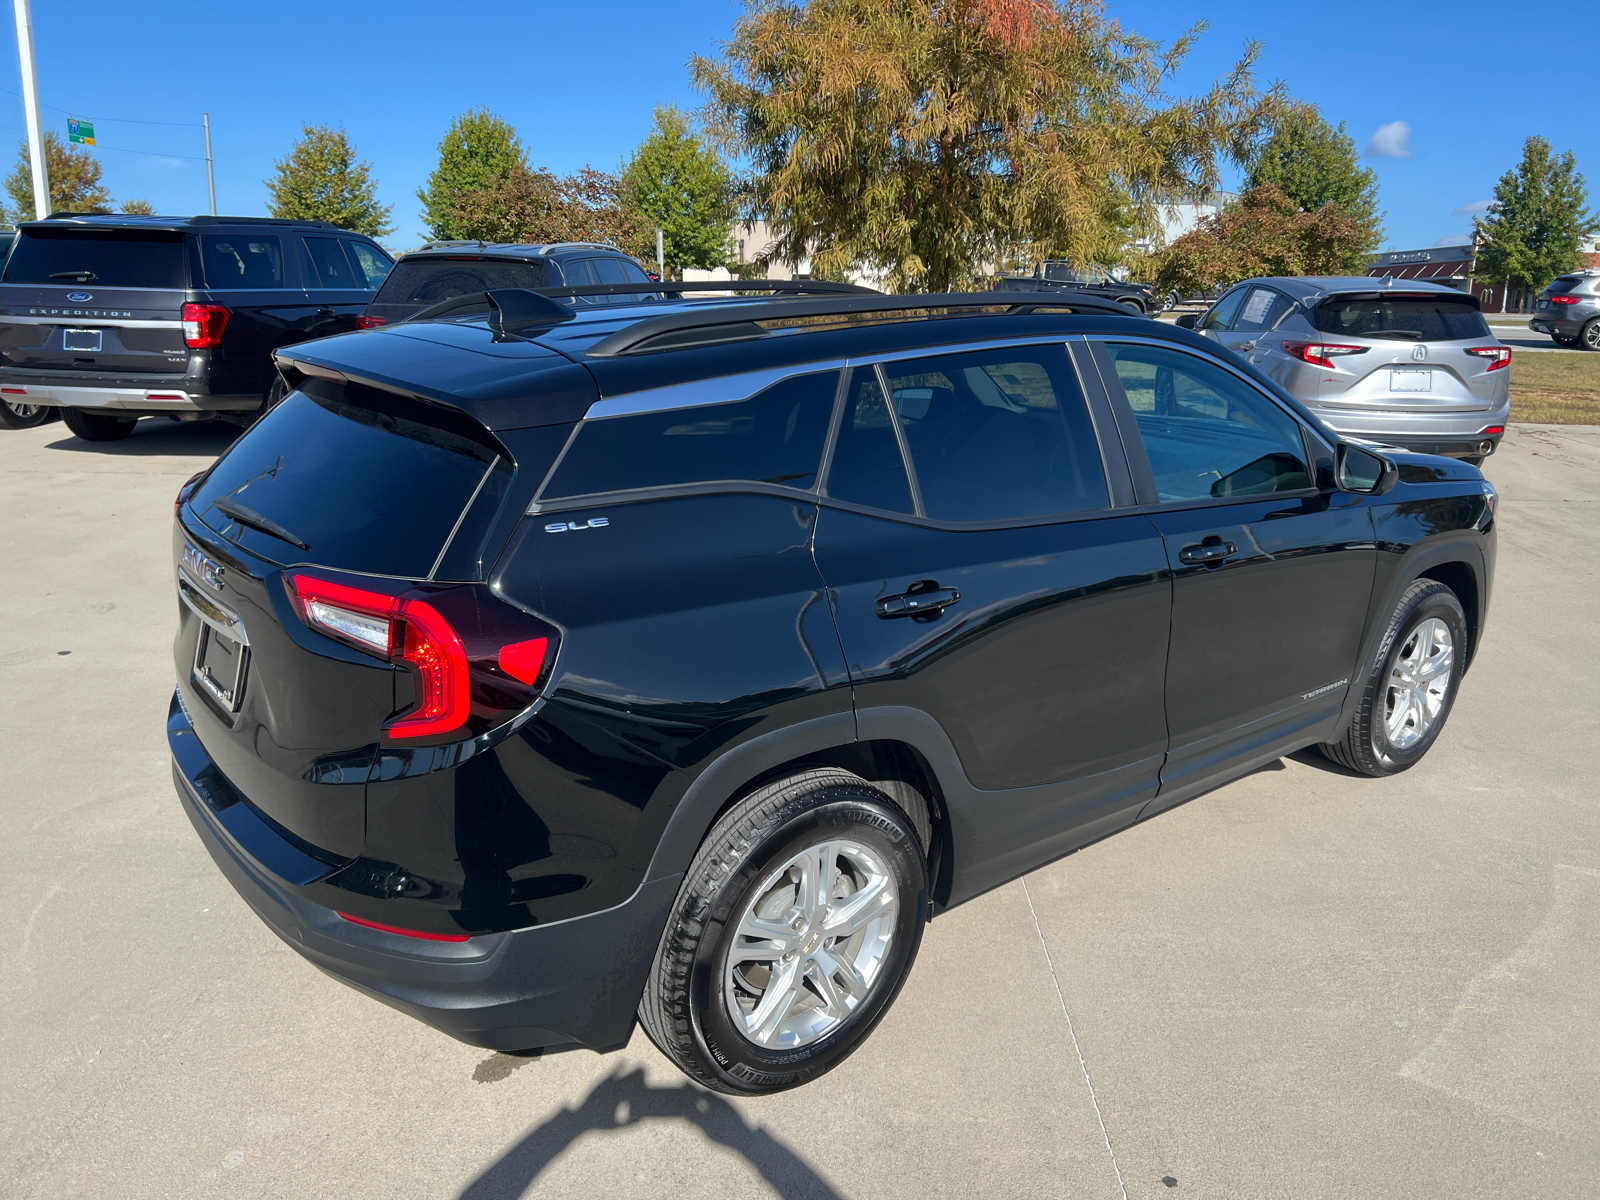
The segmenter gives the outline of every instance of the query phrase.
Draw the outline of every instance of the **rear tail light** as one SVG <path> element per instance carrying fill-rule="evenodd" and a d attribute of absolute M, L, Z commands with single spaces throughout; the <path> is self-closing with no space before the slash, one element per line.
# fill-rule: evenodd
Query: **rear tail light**
<path fill-rule="evenodd" d="M 209 348 L 219 346 L 231 315 L 227 306 L 214 304 L 186 303 L 182 309 L 182 320 L 185 343 L 189 348 Z"/>
<path fill-rule="evenodd" d="M 1561 304 L 1568 305 L 1580 303 L 1582 298 L 1577 296 L 1565 295 L 1546 296 L 1545 299 L 1549 302 L 1555 304 Z"/>
<path fill-rule="evenodd" d="M 208 473 L 210 468 L 208 468 L 192 475 L 179 489 L 174 504 L 174 518 L 178 516 L 182 506 L 189 498 L 200 483 Z"/>
<path fill-rule="evenodd" d="M 298 613 L 307 626 L 359 650 L 409 669 L 415 685 L 415 704 L 385 726 L 385 733 L 396 739 L 473 736 L 488 731 L 535 702 L 553 660 L 560 633 L 552 625 L 499 599 L 484 585 L 411 584 L 361 579 L 360 584 L 297 572 L 285 580 Z M 374 584 L 395 590 L 373 591 Z"/>
<path fill-rule="evenodd" d="M 1284 344 L 1284 351 L 1314 365 L 1330 368 L 1334 366 L 1331 358 L 1367 353 L 1368 347 L 1335 344 L 1290 342 Z"/>
<path fill-rule="evenodd" d="M 1507 367 L 1511 359 L 1512 353 L 1511 347 L 1501 346 L 1474 347 L 1465 349 L 1467 354 L 1491 360 L 1486 370 L 1491 371 Z"/>
<path fill-rule="evenodd" d="M 384 317 L 362 315 L 357 318 L 357 329 L 372 329 L 382 327 L 388 323 L 388 319 Z"/>

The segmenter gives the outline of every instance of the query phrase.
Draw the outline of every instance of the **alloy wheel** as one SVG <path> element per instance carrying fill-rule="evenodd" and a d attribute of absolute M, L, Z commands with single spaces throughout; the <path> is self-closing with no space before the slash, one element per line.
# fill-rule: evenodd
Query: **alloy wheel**
<path fill-rule="evenodd" d="M 1593 320 L 1585 327 L 1580 335 L 1582 343 L 1586 349 L 1600 351 L 1600 320 Z"/>
<path fill-rule="evenodd" d="M 1429 617 L 1414 628 L 1394 660 L 1386 686 L 1384 722 L 1387 738 L 1392 746 L 1401 750 L 1409 749 L 1426 737 L 1437 721 L 1448 696 L 1454 661 L 1454 646 L 1449 628 L 1443 620 Z"/>
<path fill-rule="evenodd" d="M 753 1043 L 765 1049 L 791 1049 L 810 1045 L 829 1035 L 868 997 L 880 976 L 895 935 L 898 901 L 892 873 L 871 849 L 854 841 L 838 840 L 807 847 L 762 879 L 739 919 L 723 969 L 723 998 L 734 1027 Z"/>

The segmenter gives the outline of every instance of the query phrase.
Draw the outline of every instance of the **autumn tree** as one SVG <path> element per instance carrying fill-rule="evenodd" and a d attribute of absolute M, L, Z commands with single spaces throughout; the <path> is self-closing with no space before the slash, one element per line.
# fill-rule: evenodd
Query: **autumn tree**
<path fill-rule="evenodd" d="M 1330 203 L 1373 229 L 1373 250 L 1380 239 L 1376 172 L 1360 166 L 1358 149 L 1342 122 L 1335 130 L 1313 105 L 1297 104 L 1286 107 L 1274 121 L 1271 135 L 1253 154 L 1245 182 L 1246 190 L 1270 183 L 1307 212 L 1315 212 Z"/>
<path fill-rule="evenodd" d="M 886 270 L 891 286 L 943 290 L 972 280 L 983 262 L 1001 260 L 1019 246 L 1035 262 L 1057 257 L 1083 262 L 1116 261 L 1125 246 L 1124 222 L 1152 234 L 1168 198 L 1208 193 L 1219 185 L 1222 160 L 1243 163 L 1279 103 L 1278 88 L 1262 96 L 1252 85 L 1253 43 L 1233 70 L 1202 95 L 1176 98 L 1167 89 L 1202 27 L 1198 26 L 1166 48 L 1120 29 L 1093 0 L 816 0 L 782 4 L 751 0 L 717 58 L 693 57 L 691 77 L 709 98 L 702 115 L 713 141 L 728 157 L 748 160 L 754 171 L 741 199 L 745 215 L 769 220 L 776 238 L 769 255 L 794 262 L 809 256 L 818 274 L 836 274 L 858 264 Z"/>
<path fill-rule="evenodd" d="M 86 149 L 70 146 L 62 141 L 56 132 L 47 129 L 44 135 L 46 164 L 52 212 L 93 212 L 110 210 L 111 192 L 101 183 L 102 169 L 97 159 Z M 25 140 L 20 143 L 17 165 L 4 181 L 3 188 L 12 201 L 5 214 L 12 224 L 36 219 L 29 144 Z"/>
<path fill-rule="evenodd" d="M 357 160 L 355 149 L 344 130 L 325 126 L 304 125 L 302 135 L 287 155 L 275 163 L 276 176 L 264 182 L 269 192 L 268 210 L 274 217 L 307 220 L 321 220 L 377 239 L 393 232 L 392 206 L 379 203 L 370 163 Z"/>
<path fill-rule="evenodd" d="M 149 216 L 156 215 L 156 209 L 150 201 L 143 199 L 132 199 L 123 201 L 119 207 L 121 213 L 128 215 L 140 215 Z"/>
<path fill-rule="evenodd" d="M 450 215 L 451 226 L 460 237 L 510 243 L 545 243 L 583 241 L 610 243 L 640 258 L 653 251 L 654 223 L 624 203 L 622 183 L 617 176 L 588 167 L 571 176 L 560 177 L 542 168 L 518 168 L 497 185 L 462 194 Z"/>
<path fill-rule="evenodd" d="M 475 236 L 458 223 L 458 204 L 467 194 L 500 188 L 518 171 L 527 171 L 526 152 L 512 125 L 485 108 L 478 108 L 456 117 L 439 145 L 439 163 L 417 195 L 423 206 L 423 219 L 435 239 L 454 239 Z"/>
<path fill-rule="evenodd" d="M 691 130 L 684 114 L 671 104 L 656 107 L 652 131 L 625 165 L 622 175 L 623 191 L 628 206 L 642 215 L 653 228 L 662 228 L 664 261 L 676 267 L 713 268 L 727 265 L 733 213 L 733 176 L 720 157 Z"/>
<path fill-rule="evenodd" d="M 1521 163 L 1501 176 L 1495 188 L 1495 198 L 1484 218 L 1474 220 L 1475 233 L 1480 240 L 1476 273 L 1486 280 L 1507 282 L 1514 288 L 1530 290 L 1540 288 L 1557 276 L 1586 265 L 1585 248 L 1600 228 L 1600 222 L 1587 208 L 1586 182 L 1570 151 L 1555 155 L 1547 139 L 1537 136 L 1526 139 Z"/>
<path fill-rule="evenodd" d="M 1188 294 L 1258 276 L 1335 275 L 1354 273 L 1365 264 L 1372 227 L 1331 202 L 1309 213 L 1273 185 L 1264 184 L 1246 193 L 1222 212 L 1202 219 L 1197 227 L 1151 257 L 1150 266 L 1158 291 Z"/>

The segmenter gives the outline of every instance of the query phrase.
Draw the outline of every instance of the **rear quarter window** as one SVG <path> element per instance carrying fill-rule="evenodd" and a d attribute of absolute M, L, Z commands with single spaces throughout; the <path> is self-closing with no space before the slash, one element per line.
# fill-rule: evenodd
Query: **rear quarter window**
<path fill-rule="evenodd" d="M 183 233 L 133 230 L 96 231 L 37 229 L 22 231 L 10 255 L 3 277 L 5 282 L 61 286 L 79 283 L 102 287 L 128 287 L 181 289 L 189 287 Z"/>
<path fill-rule="evenodd" d="M 287 286 L 281 238 L 274 236 L 262 236 L 246 233 L 238 234 L 203 235 L 199 238 L 207 287 L 214 289 L 235 289 L 248 290 L 281 288 Z"/>
<path fill-rule="evenodd" d="M 1444 297 L 1411 298 L 1398 296 L 1370 298 L 1332 298 L 1324 301 L 1312 311 L 1312 321 L 1318 331 L 1329 335 L 1424 341 L 1447 341 L 1488 337 L 1489 329 L 1477 304 L 1470 300 Z"/>
<path fill-rule="evenodd" d="M 438 256 L 402 259 L 393 266 L 375 298 L 375 303 L 426 306 L 461 296 L 499 288 L 526 288 L 546 286 L 547 264 L 539 261 L 522 262 Z"/>
<path fill-rule="evenodd" d="M 809 490 L 814 488 L 839 380 L 838 370 L 798 376 L 781 382 L 746 400 L 584 421 L 540 496 L 546 499 L 632 489 L 721 481 L 754 481 Z"/>

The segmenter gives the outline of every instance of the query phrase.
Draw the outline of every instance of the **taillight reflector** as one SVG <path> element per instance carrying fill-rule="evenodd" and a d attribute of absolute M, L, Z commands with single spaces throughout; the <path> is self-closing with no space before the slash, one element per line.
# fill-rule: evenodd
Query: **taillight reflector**
<path fill-rule="evenodd" d="M 186 345 L 191 348 L 207 348 L 219 346 L 231 315 L 230 311 L 226 306 L 214 304 L 188 303 L 183 305 L 181 317 Z"/>
<path fill-rule="evenodd" d="M 179 489 L 174 504 L 174 517 L 178 516 L 182 506 L 190 496 L 208 472 L 210 467 L 191 476 Z"/>
<path fill-rule="evenodd" d="M 497 658 L 500 668 L 507 674 L 531 686 L 536 683 L 542 670 L 548 645 L 548 638 L 538 638 L 502 647 Z"/>
<path fill-rule="evenodd" d="M 442 934 L 415 930 L 398 927 L 365 919 L 341 911 L 337 914 L 345 920 L 358 925 L 397 935 L 425 940 L 458 943 L 469 940 L 470 935 L 463 934 L 459 935 Z"/>
<path fill-rule="evenodd" d="M 1330 358 L 1367 353 L 1367 347 L 1333 344 L 1289 342 L 1284 344 L 1285 352 L 1314 365 L 1330 368 L 1334 366 Z"/>
<path fill-rule="evenodd" d="M 1503 434 L 1505 430 L 1505 426 L 1496 425 L 1492 426 L 1486 427 L 1481 431 L 1481 435 L 1496 435 Z"/>
<path fill-rule="evenodd" d="M 1510 347 L 1499 345 L 1467 348 L 1466 353 L 1473 356 L 1492 360 L 1487 368 L 1490 372 L 1508 366 L 1512 356 L 1512 351 Z"/>
<path fill-rule="evenodd" d="M 0 393 L 14 395 L 26 395 L 26 389 L 6 387 L 0 389 Z"/>
<path fill-rule="evenodd" d="M 388 323 L 388 319 L 380 316 L 371 316 L 363 315 L 357 317 L 357 329 L 370 329 L 382 327 Z"/>

